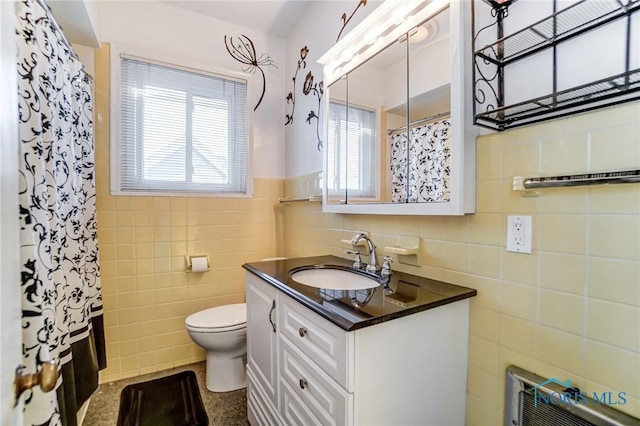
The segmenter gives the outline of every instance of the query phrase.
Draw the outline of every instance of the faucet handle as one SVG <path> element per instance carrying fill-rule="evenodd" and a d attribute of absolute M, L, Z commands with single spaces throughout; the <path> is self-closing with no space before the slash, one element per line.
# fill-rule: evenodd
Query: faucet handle
<path fill-rule="evenodd" d="M 385 255 L 383 259 L 384 260 L 381 271 L 381 277 L 386 278 L 392 275 L 391 264 L 392 261 L 393 263 L 393 259 L 390 255 Z"/>
<path fill-rule="evenodd" d="M 351 250 L 347 249 L 346 251 L 345 249 L 345 253 L 355 255 L 353 266 L 353 268 L 357 269 L 361 269 L 362 264 L 359 250 Z"/>

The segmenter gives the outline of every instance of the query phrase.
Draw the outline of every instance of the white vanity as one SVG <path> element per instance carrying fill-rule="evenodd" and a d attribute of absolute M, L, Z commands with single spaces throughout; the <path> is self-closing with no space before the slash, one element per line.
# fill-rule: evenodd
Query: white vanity
<path fill-rule="evenodd" d="M 350 261 L 332 256 L 316 257 L 244 264 L 247 270 L 248 398 L 248 419 L 252 426 L 289 424 L 302 425 L 391 425 L 461 425 L 465 423 L 465 413 L 469 298 L 475 296 L 475 290 L 400 273 L 393 273 L 389 292 L 380 287 L 367 292 L 347 292 L 314 288 L 302 285 L 289 278 L 289 271 L 303 265 L 349 265 Z"/>

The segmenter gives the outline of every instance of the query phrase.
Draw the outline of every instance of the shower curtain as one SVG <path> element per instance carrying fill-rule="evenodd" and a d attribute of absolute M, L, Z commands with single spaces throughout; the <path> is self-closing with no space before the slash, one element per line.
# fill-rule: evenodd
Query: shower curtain
<path fill-rule="evenodd" d="M 98 370 L 106 366 L 97 234 L 91 82 L 55 23 L 48 7 L 37 0 L 25 0 L 18 6 L 16 31 L 18 50 L 17 65 L 19 101 L 19 160 L 20 185 L 19 194 L 23 347 L 24 373 L 36 373 L 43 361 L 56 360 L 60 373 L 55 391 L 44 393 L 37 387 L 25 393 L 25 424 L 76 425 L 76 412 L 98 387 Z"/>
<path fill-rule="evenodd" d="M 391 166 L 392 192 L 391 196 L 392 202 L 400 203 L 411 202 L 448 202 L 450 198 L 450 124 L 448 120 L 442 120 L 409 129 L 408 139 L 406 132 L 391 135 Z"/>

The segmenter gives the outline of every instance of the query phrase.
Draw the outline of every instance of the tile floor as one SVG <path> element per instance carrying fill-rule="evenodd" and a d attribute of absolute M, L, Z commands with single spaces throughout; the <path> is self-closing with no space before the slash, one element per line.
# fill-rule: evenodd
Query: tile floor
<path fill-rule="evenodd" d="M 169 375 L 186 370 L 193 370 L 196 374 L 202 398 L 209 420 L 209 426 L 247 426 L 246 399 L 246 389 L 224 393 L 214 393 L 207 390 L 205 386 L 205 363 L 201 362 L 172 369 L 100 385 L 98 391 L 92 398 L 83 424 L 87 426 L 112 426 L 116 425 L 119 407 L 120 394 L 123 388 L 129 384 L 141 382 Z"/>

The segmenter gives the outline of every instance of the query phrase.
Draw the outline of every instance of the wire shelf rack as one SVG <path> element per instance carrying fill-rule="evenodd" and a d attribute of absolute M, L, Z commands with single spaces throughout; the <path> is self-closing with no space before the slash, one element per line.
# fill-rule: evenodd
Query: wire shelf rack
<path fill-rule="evenodd" d="M 496 41 L 474 51 L 474 118 L 475 124 L 495 130 L 503 130 L 630 101 L 640 99 L 640 68 L 630 69 L 631 59 L 632 34 L 630 30 L 633 14 L 640 10 L 640 0 L 582 0 L 507 36 L 503 36 L 502 22 L 508 15 L 506 8 L 494 10 L 498 37 Z M 616 48 L 626 49 L 624 66 L 620 73 L 585 84 L 562 90 L 557 90 L 556 47 L 586 32 L 619 19 L 627 19 L 626 42 Z M 546 49 L 553 49 L 552 92 L 529 100 L 506 105 L 504 80 L 509 65 Z M 478 31 L 474 41 L 480 33 L 494 25 L 490 25 Z"/>

